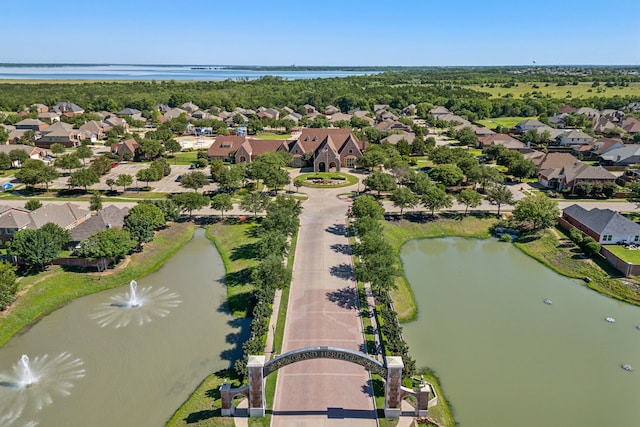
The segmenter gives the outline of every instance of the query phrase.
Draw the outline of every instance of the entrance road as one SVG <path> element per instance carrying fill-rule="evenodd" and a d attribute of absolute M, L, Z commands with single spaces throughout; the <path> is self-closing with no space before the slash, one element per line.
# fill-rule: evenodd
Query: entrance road
<path fill-rule="evenodd" d="M 337 198 L 339 193 L 346 193 L 349 189 L 307 189 L 309 198 L 300 217 L 300 226 L 286 320 L 282 353 L 296 349 L 311 346 L 335 346 L 361 351 L 364 341 L 357 303 L 357 296 L 345 223 L 347 209 L 350 204 Z M 369 380 L 369 373 L 361 366 L 342 361 L 323 359 L 317 359 L 289 365 L 279 370 L 273 413 L 272 427 L 307 426 L 336 426 L 365 427 L 377 425 Z"/>

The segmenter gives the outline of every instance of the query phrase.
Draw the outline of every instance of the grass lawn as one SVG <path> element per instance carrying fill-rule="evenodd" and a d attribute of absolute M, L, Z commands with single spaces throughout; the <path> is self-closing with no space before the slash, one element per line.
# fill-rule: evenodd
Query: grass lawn
<path fill-rule="evenodd" d="M 170 165 L 190 165 L 197 160 L 197 151 L 191 151 L 189 152 L 178 152 L 173 154 L 174 158 L 166 159 Z"/>
<path fill-rule="evenodd" d="M 628 249 L 621 245 L 606 245 L 606 249 L 613 253 L 625 261 L 629 263 L 636 264 L 640 264 L 640 250 L 632 250 Z"/>
<path fill-rule="evenodd" d="M 389 242 L 398 254 L 402 244 L 409 240 L 419 238 L 431 238 L 452 236 L 474 238 L 489 238 L 489 228 L 496 220 L 495 215 L 475 216 L 471 215 L 467 216 L 460 214 L 441 214 L 434 219 L 429 215 L 425 214 L 422 222 L 413 222 L 406 220 L 384 223 L 384 232 Z M 411 287 L 402 275 L 396 281 L 397 288 L 391 292 L 395 309 L 401 322 L 407 322 L 415 319 L 417 315 L 417 309 Z M 402 268 L 400 262 L 398 267 Z"/>
<path fill-rule="evenodd" d="M 597 257 L 590 259 L 582 257 L 578 248 L 570 241 L 561 228 L 543 231 L 534 236 L 525 236 L 517 240 L 514 244 L 525 253 L 557 272 L 568 277 L 583 279 L 587 277 L 591 279 L 590 283 L 584 283 L 590 288 L 605 295 L 636 305 L 640 305 L 640 292 L 639 288 L 632 278 L 622 278 L 619 273 L 603 258 Z M 632 286 L 627 286 L 621 279 L 625 282 L 632 283 Z"/>
<path fill-rule="evenodd" d="M 549 96 L 562 99 L 598 97 L 629 96 L 640 96 L 640 82 L 631 82 L 628 87 L 617 87 L 607 88 L 602 84 L 597 88 L 592 88 L 592 82 L 581 82 L 577 85 L 573 85 L 559 86 L 555 83 L 550 83 L 538 82 L 529 82 L 527 83 L 518 83 L 518 85 L 510 88 L 504 88 L 497 84 L 495 88 L 491 88 L 486 85 L 471 85 L 465 87 L 478 91 L 490 93 L 492 98 L 499 98 L 510 94 L 515 98 L 522 98 L 527 93 L 532 94 L 534 91 L 541 92 L 543 96 Z M 539 88 L 533 88 L 535 84 Z"/>
<path fill-rule="evenodd" d="M 259 264 L 260 260 L 256 258 L 256 250 L 255 246 L 258 240 L 256 233 L 259 226 L 259 219 L 242 222 L 235 219 L 228 219 L 214 223 L 207 227 L 207 237 L 213 240 L 223 260 L 226 271 L 226 279 L 228 302 L 230 309 L 234 316 L 243 317 L 250 315 L 250 299 L 252 288 L 250 277 L 252 269 Z"/>
<path fill-rule="evenodd" d="M 4 345 L 12 336 L 26 326 L 33 323 L 45 315 L 74 299 L 82 296 L 123 285 L 134 279 L 138 279 L 158 269 L 192 237 L 194 228 L 193 223 L 177 223 L 157 233 L 153 242 L 145 244 L 143 252 L 131 255 L 128 264 L 122 262 L 114 269 L 104 273 L 90 272 L 73 272 L 65 271 L 58 266 L 49 267 L 47 271 L 38 274 L 26 276 L 18 282 L 20 290 L 28 289 L 24 294 L 18 297 L 9 310 L 0 314 L 0 345 Z"/>
<path fill-rule="evenodd" d="M 255 138 L 259 139 L 268 140 L 282 140 L 289 139 L 291 138 L 291 134 L 279 134 L 268 132 L 258 132 L 255 136 Z"/>
<path fill-rule="evenodd" d="M 511 128 L 519 123 L 524 120 L 531 119 L 538 119 L 535 117 L 497 117 L 499 118 L 494 118 L 479 120 L 476 122 L 490 129 L 494 129 L 498 126 L 501 126 L 505 128 Z"/>
<path fill-rule="evenodd" d="M 313 172 L 309 173 L 306 173 L 299 176 L 294 181 L 302 186 L 314 188 L 339 188 L 354 185 L 358 182 L 358 178 L 355 176 L 350 174 L 339 172 Z M 318 183 L 313 183 L 307 179 L 316 179 L 326 181 L 328 184 Z M 336 179 L 336 177 L 343 179 L 334 181 L 339 183 L 328 183 L 328 182 Z"/>

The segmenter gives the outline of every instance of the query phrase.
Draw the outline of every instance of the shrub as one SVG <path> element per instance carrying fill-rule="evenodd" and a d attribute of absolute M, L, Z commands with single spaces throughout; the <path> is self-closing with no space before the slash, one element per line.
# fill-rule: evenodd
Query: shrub
<path fill-rule="evenodd" d="M 576 228 L 572 228 L 569 232 L 569 236 L 572 241 L 578 245 L 581 245 L 584 239 L 584 236 L 582 232 Z"/>
<path fill-rule="evenodd" d="M 506 233 L 500 237 L 500 241 L 505 242 L 511 242 L 512 240 L 512 236 L 510 234 Z"/>

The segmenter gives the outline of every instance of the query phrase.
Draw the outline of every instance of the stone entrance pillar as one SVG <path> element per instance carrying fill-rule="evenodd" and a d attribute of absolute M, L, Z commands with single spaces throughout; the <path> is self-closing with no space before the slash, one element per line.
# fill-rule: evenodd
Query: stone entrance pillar
<path fill-rule="evenodd" d="M 387 372 L 387 378 L 385 386 L 385 403 L 384 412 L 386 418 L 398 418 L 401 413 L 401 393 L 403 362 L 401 357 L 393 356 L 389 356 L 386 358 Z"/>
<path fill-rule="evenodd" d="M 265 361 L 265 355 L 260 355 L 258 356 L 248 356 L 248 363 L 247 363 L 249 383 L 249 417 L 264 417 L 265 415 L 264 377 L 263 372 Z"/>

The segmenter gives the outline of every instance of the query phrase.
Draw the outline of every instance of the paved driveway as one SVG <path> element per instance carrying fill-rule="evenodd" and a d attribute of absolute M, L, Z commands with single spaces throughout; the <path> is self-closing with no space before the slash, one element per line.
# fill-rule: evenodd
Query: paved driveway
<path fill-rule="evenodd" d="M 349 189 L 306 189 L 309 195 L 302 214 L 287 313 L 282 353 L 292 350 L 310 346 L 335 346 L 361 351 L 364 341 L 351 262 L 349 243 L 345 233 L 345 218 L 349 203 L 338 199 L 337 195 Z M 292 364 L 279 370 L 273 413 L 272 425 L 277 427 L 300 426 L 376 426 L 374 405 L 369 385 L 370 375 L 361 366 L 342 361 L 319 359 Z"/>

